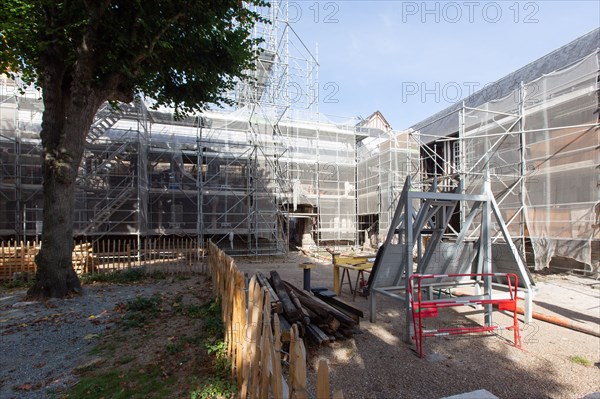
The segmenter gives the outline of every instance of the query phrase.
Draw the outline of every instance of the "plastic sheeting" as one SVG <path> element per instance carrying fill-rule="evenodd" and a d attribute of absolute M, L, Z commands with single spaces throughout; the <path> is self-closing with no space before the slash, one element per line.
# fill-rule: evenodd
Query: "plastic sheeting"
<path fill-rule="evenodd" d="M 598 260 L 592 257 L 592 243 L 600 239 L 599 230 L 600 206 L 598 189 L 600 182 L 597 168 L 600 163 L 600 147 L 598 123 L 598 53 L 594 53 L 573 65 L 524 84 L 524 95 L 518 89 L 501 99 L 490 101 L 474 109 L 465 109 L 463 118 L 462 153 L 463 158 L 461 168 L 468 193 L 480 192 L 485 173 L 489 172 L 492 187 L 512 237 L 530 237 L 535 257 L 535 270 L 548 267 L 553 256 L 569 257 L 592 267 L 598 267 Z"/>
<path fill-rule="evenodd" d="M 365 139 L 357 150 L 357 184 L 358 188 L 357 197 L 357 209 L 359 215 L 378 215 L 378 241 L 382 243 L 389 228 L 391 218 L 396 208 L 398 199 L 407 176 L 418 173 L 419 167 L 419 154 L 418 143 L 406 132 L 398 133 L 393 131 L 388 139 L 377 139 L 371 138 Z"/>
<path fill-rule="evenodd" d="M 598 52 L 566 69 L 543 77 L 529 84 L 526 99 L 526 110 L 525 161 L 529 172 L 526 178 L 526 206 L 525 211 L 527 226 L 535 253 L 536 269 L 546 267 L 553 256 L 569 257 L 588 265 L 598 267 L 598 259 L 592 259 L 592 240 L 599 240 L 600 205 L 598 189 L 600 182 L 598 168 L 600 157 L 598 118 Z"/>

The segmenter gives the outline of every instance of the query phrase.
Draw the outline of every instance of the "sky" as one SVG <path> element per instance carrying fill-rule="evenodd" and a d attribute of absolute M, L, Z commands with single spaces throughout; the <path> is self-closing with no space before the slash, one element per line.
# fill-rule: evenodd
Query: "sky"
<path fill-rule="evenodd" d="M 342 117 L 366 117 L 376 110 L 381 111 L 393 128 L 399 130 L 407 128 L 475 91 L 600 26 L 600 1 L 335 1 L 289 0 L 289 18 L 290 24 L 302 41 L 317 56 L 319 63 L 319 112 Z"/>

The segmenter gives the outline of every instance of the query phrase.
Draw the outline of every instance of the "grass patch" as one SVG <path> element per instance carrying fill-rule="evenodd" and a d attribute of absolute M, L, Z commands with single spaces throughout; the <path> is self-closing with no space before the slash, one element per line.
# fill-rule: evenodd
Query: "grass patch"
<path fill-rule="evenodd" d="M 98 344 L 89 351 L 90 355 L 101 355 L 99 354 L 107 355 L 111 357 L 115 354 L 117 347 L 117 339 L 113 336 L 112 339 L 106 341 Z"/>
<path fill-rule="evenodd" d="M 224 326 L 223 322 L 221 318 L 221 305 L 219 300 L 214 300 L 200 307 L 198 315 L 203 321 L 203 332 L 209 336 L 214 337 L 222 337 L 224 334 Z"/>
<path fill-rule="evenodd" d="M 0 286 L 4 289 L 18 289 L 29 288 L 33 285 L 34 281 L 34 278 L 18 278 L 12 280 L 0 282 Z"/>
<path fill-rule="evenodd" d="M 168 343 L 166 347 L 166 352 L 171 355 L 177 354 L 183 350 L 183 343 L 179 342 L 175 342 L 177 343 Z"/>
<path fill-rule="evenodd" d="M 116 310 L 121 312 L 122 318 L 115 330 L 103 336 L 91 352 L 101 359 L 97 366 L 87 368 L 78 373 L 81 381 L 64 392 L 58 392 L 56 397 L 80 399 L 121 398 L 157 398 L 174 397 L 204 399 L 237 397 L 237 384 L 231 377 L 231 362 L 227 357 L 226 347 L 223 342 L 224 328 L 221 318 L 221 303 L 217 301 L 200 304 L 205 301 L 210 287 L 202 287 L 206 292 L 185 285 L 178 292 L 162 292 L 153 296 L 139 297 L 118 305 Z"/>
<path fill-rule="evenodd" d="M 127 311 L 121 323 L 126 328 L 137 328 L 145 326 L 148 322 L 159 314 L 161 310 L 160 306 L 162 301 L 161 297 L 158 295 L 154 295 L 149 298 L 138 297 L 127 303 L 126 307 Z"/>
<path fill-rule="evenodd" d="M 208 354 L 213 356 L 213 370 L 214 376 L 207 377 L 198 384 L 197 388 L 190 393 L 191 399 L 233 398 L 237 397 L 237 384 L 231 377 L 231 372 L 232 362 L 227 356 L 227 347 L 222 338 L 224 334 L 224 326 L 221 320 L 221 307 L 219 301 L 212 301 L 202 307 L 199 313 L 203 319 L 204 325 L 203 334 L 207 338 L 204 345 Z"/>
<path fill-rule="evenodd" d="M 168 397 L 170 393 L 170 386 L 176 382 L 175 377 L 163 378 L 159 365 L 155 365 L 144 368 L 137 369 L 124 373 L 114 370 L 92 376 L 82 378 L 73 388 L 66 397 L 70 399 L 95 399 L 106 398 L 121 399 L 134 398 L 138 399 L 149 398 L 161 398 Z"/>
<path fill-rule="evenodd" d="M 201 334 L 196 334 L 198 335 L 184 337 L 181 341 L 185 344 L 198 346 L 202 346 L 202 345 L 205 341 L 205 337 Z"/>
<path fill-rule="evenodd" d="M 227 348 L 223 340 L 219 340 L 213 344 L 207 343 L 205 346 L 207 350 L 207 353 L 212 355 L 216 358 L 214 358 L 213 368 L 215 372 L 217 377 L 224 378 L 230 375 L 232 365 L 231 361 L 227 356 Z"/>
<path fill-rule="evenodd" d="M 571 356 L 570 359 L 572 362 L 578 364 L 588 367 L 592 365 L 592 362 L 586 358 L 587 357 L 576 355 L 578 356 Z"/>
<path fill-rule="evenodd" d="M 124 270 L 119 270 L 108 273 L 96 273 L 82 274 L 80 277 L 81 282 L 85 284 L 90 284 L 96 282 L 105 283 L 128 284 L 149 280 L 162 280 L 166 279 L 166 274 L 162 271 L 154 271 L 148 274 L 143 266 L 137 268 L 132 268 Z"/>
<path fill-rule="evenodd" d="M 221 317 L 221 306 L 220 301 L 214 300 L 203 305 L 186 305 L 181 303 L 182 299 L 182 296 L 177 296 L 173 305 L 176 313 L 195 319 L 201 319 L 203 322 L 203 334 L 208 338 L 218 338 L 224 334 L 224 326 Z"/>
<path fill-rule="evenodd" d="M 210 377 L 203 380 L 194 391 L 191 392 L 191 399 L 199 399 L 228 398 L 235 398 L 237 394 L 237 387 L 234 381 L 230 380 L 226 380 L 218 377 Z"/>

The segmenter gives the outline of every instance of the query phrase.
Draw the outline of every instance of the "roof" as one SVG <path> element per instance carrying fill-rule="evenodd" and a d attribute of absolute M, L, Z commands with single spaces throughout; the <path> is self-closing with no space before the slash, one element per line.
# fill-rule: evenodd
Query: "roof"
<path fill-rule="evenodd" d="M 370 127 L 371 124 L 378 119 L 381 122 L 387 127 L 387 130 L 392 130 L 391 126 L 390 124 L 379 110 L 377 110 L 370 115 L 366 118 L 358 123 L 357 126 L 366 127 Z"/>
<path fill-rule="evenodd" d="M 600 47 L 600 27 L 590 32 L 540 58 L 528 64 L 495 82 L 493 86 L 497 99 L 504 97 L 520 86 L 521 82 L 528 83 L 544 75 L 564 68 L 598 51 Z M 462 108 L 462 100 L 416 124 L 410 127 L 415 131 L 420 131 L 424 143 L 435 141 L 439 137 L 446 136 L 458 132 L 459 122 L 457 111 Z M 492 100 L 489 96 L 489 90 L 484 88 L 463 99 L 466 107 L 478 107 Z"/>

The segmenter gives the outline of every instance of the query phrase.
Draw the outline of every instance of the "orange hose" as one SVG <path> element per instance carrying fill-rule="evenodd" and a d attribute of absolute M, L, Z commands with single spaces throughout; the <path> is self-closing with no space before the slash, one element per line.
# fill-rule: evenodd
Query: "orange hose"
<path fill-rule="evenodd" d="M 556 325 L 574 330 L 583 333 L 591 335 L 596 337 L 600 337 L 600 333 L 596 331 L 589 327 L 582 325 L 578 325 L 568 320 L 561 317 L 552 315 L 548 315 L 536 312 L 532 312 L 532 318 Z M 524 315 L 524 309 L 517 306 L 516 310 L 518 314 Z"/>
<path fill-rule="evenodd" d="M 552 315 L 548 315 L 536 312 L 532 312 L 532 318 L 538 320 L 542 321 L 559 326 L 590 335 L 600 338 L 600 333 L 597 331 L 587 326 L 583 325 L 579 325 L 561 317 Z M 454 291 L 451 295 L 458 296 L 469 296 L 468 294 L 458 291 Z M 519 315 L 524 315 L 524 309 L 517 306 L 516 310 Z"/>

